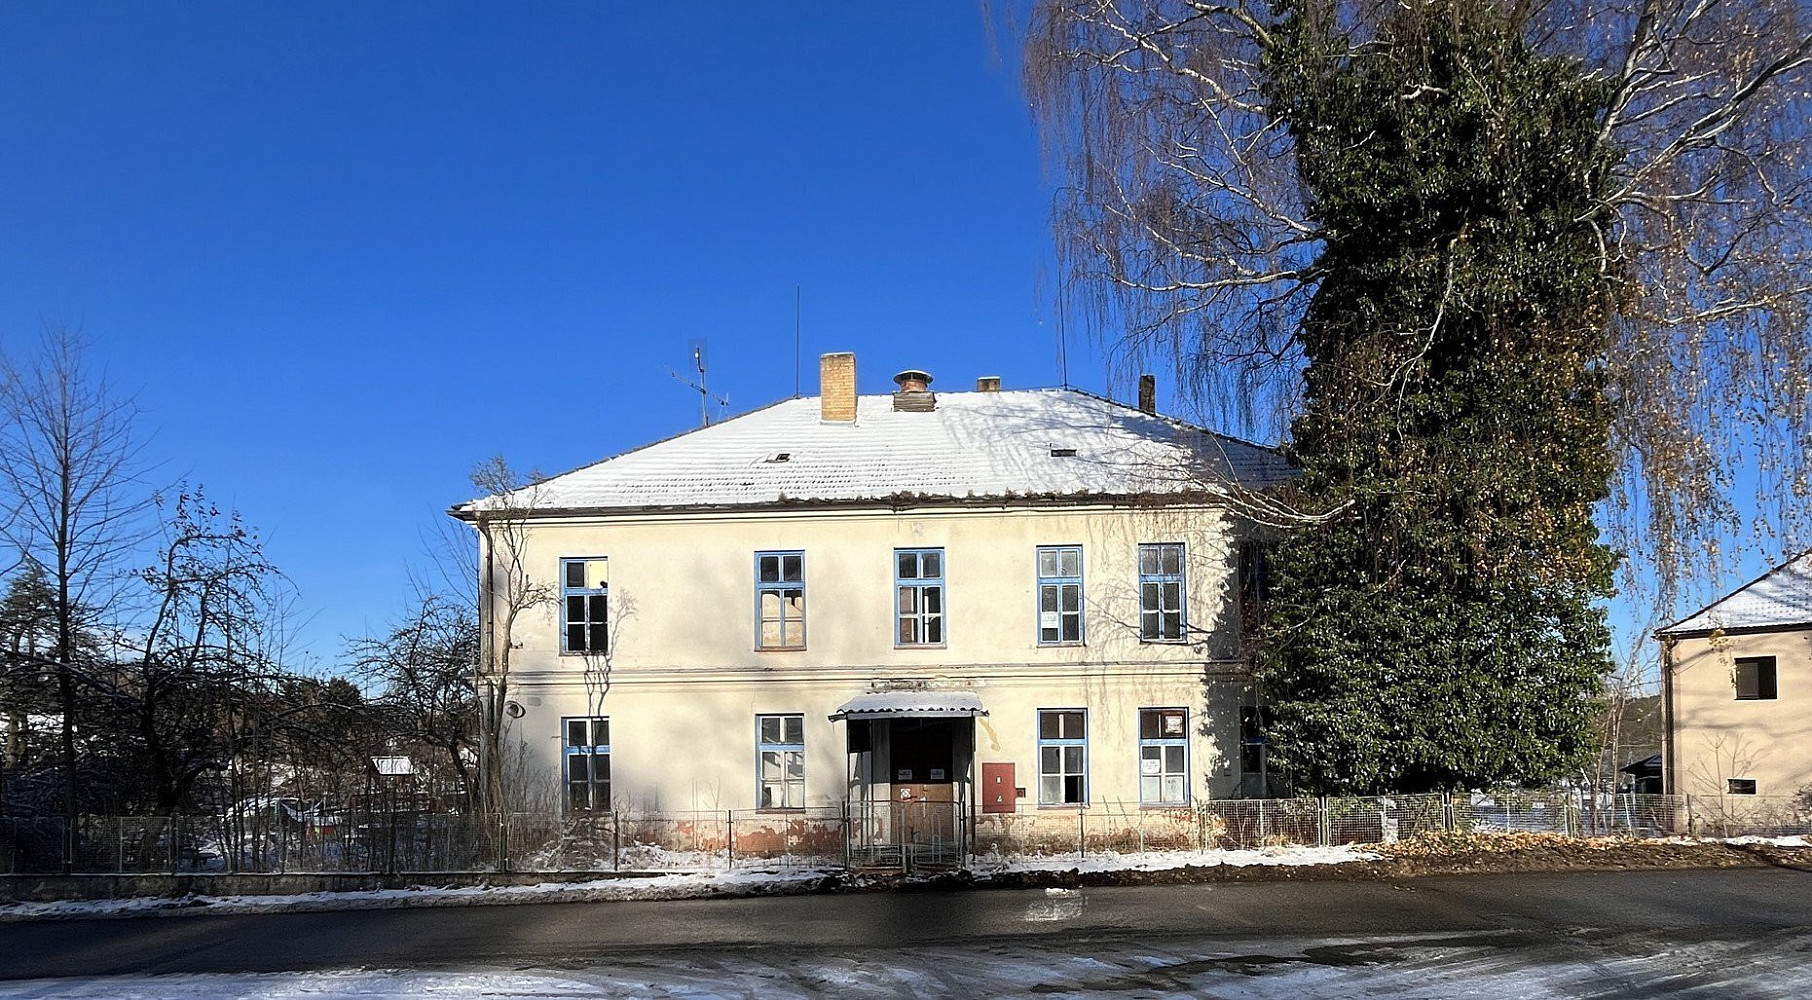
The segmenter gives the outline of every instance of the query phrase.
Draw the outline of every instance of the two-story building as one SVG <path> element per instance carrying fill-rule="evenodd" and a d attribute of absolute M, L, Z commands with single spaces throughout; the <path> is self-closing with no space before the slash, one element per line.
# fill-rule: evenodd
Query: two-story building
<path fill-rule="evenodd" d="M 499 635 L 498 594 L 489 594 L 485 627 L 512 646 L 508 715 L 523 774 L 569 811 L 785 810 L 863 801 L 939 801 L 990 813 L 1112 804 L 1131 809 L 1186 806 L 1200 798 L 1262 793 L 1264 759 L 1240 644 L 1240 614 L 1262 588 L 1261 561 L 1244 537 L 1235 501 L 1291 474 L 1279 453 L 1157 414 L 1146 379 L 1140 407 L 1071 389 L 1001 390 L 998 378 L 981 378 L 972 392 L 934 392 L 924 372 L 902 372 L 895 394 L 857 395 L 853 354 L 822 357 L 820 397 L 793 398 L 549 479 L 503 503 L 484 499 L 453 508 L 466 521 L 505 507 L 521 512 L 520 567 L 548 599 L 522 611 L 508 635 Z"/>
<path fill-rule="evenodd" d="M 1812 551 L 1804 552 L 1690 616 L 1657 631 L 1662 645 L 1662 704 L 1665 733 L 1662 768 L 1666 790 L 1673 794 L 1791 796 L 1812 792 L 1812 707 L 1805 698 L 1812 697 Z"/>

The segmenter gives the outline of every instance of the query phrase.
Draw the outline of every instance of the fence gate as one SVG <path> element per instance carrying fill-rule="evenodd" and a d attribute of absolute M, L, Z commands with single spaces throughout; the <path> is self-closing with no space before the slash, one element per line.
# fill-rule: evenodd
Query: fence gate
<path fill-rule="evenodd" d="M 854 868 L 905 871 L 946 870 L 960 867 L 965 859 L 967 842 L 964 803 L 948 801 L 887 801 L 851 802 L 848 829 L 850 866 Z"/>

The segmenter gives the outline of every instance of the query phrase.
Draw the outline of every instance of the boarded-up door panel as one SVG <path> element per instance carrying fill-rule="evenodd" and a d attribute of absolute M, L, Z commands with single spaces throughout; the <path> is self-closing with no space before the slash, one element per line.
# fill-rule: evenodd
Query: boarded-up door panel
<path fill-rule="evenodd" d="M 1017 799 L 1015 784 L 1016 765 L 1011 762 L 983 762 L 982 767 L 982 785 L 981 796 L 983 813 L 1012 813 L 1016 811 Z"/>

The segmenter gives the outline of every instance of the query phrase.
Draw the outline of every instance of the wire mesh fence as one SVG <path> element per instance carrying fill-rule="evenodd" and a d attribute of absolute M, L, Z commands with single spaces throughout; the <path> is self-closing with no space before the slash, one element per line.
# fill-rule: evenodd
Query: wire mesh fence
<path fill-rule="evenodd" d="M 1565 790 L 1280 799 L 1229 799 L 1160 807 L 1115 804 L 1024 806 L 1007 813 L 973 813 L 958 802 L 860 803 L 780 811 L 606 812 L 566 816 L 553 813 L 469 814 L 421 811 L 302 811 L 281 804 L 206 816 L 82 816 L 71 827 L 61 818 L 0 817 L 0 873 L 52 873 L 67 870 L 85 873 L 323 873 L 704 871 L 746 867 L 934 869 L 1021 859 L 1383 843 L 1441 831 L 1644 837 L 1701 836 L 1720 837 L 1812 835 L 1812 805 L 1793 797 L 1615 795 Z"/>

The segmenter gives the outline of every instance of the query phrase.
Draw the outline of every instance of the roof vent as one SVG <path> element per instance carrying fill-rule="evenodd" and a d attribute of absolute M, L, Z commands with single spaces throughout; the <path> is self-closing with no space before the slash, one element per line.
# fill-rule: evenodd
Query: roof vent
<path fill-rule="evenodd" d="M 929 390 L 929 385 L 933 380 L 932 376 L 920 370 L 905 370 L 896 375 L 893 379 L 900 388 L 893 394 L 893 410 L 897 412 L 932 412 L 935 408 L 935 394 Z"/>
<path fill-rule="evenodd" d="M 782 452 L 773 453 L 762 461 L 767 464 L 771 464 L 784 463 L 790 461 L 791 456 L 789 452 Z"/>
<path fill-rule="evenodd" d="M 976 391 L 983 392 L 998 393 L 1001 389 L 1001 378 L 998 376 L 980 376 L 976 382 Z"/>
<path fill-rule="evenodd" d="M 1138 405 L 1140 410 L 1147 414 L 1157 414 L 1155 377 L 1150 374 L 1140 374 L 1138 382 Z"/>
<path fill-rule="evenodd" d="M 1051 457 L 1075 457 L 1077 454 L 1077 449 L 1073 447 L 1059 447 L 1053 446 L 1050 450 Z"/>

